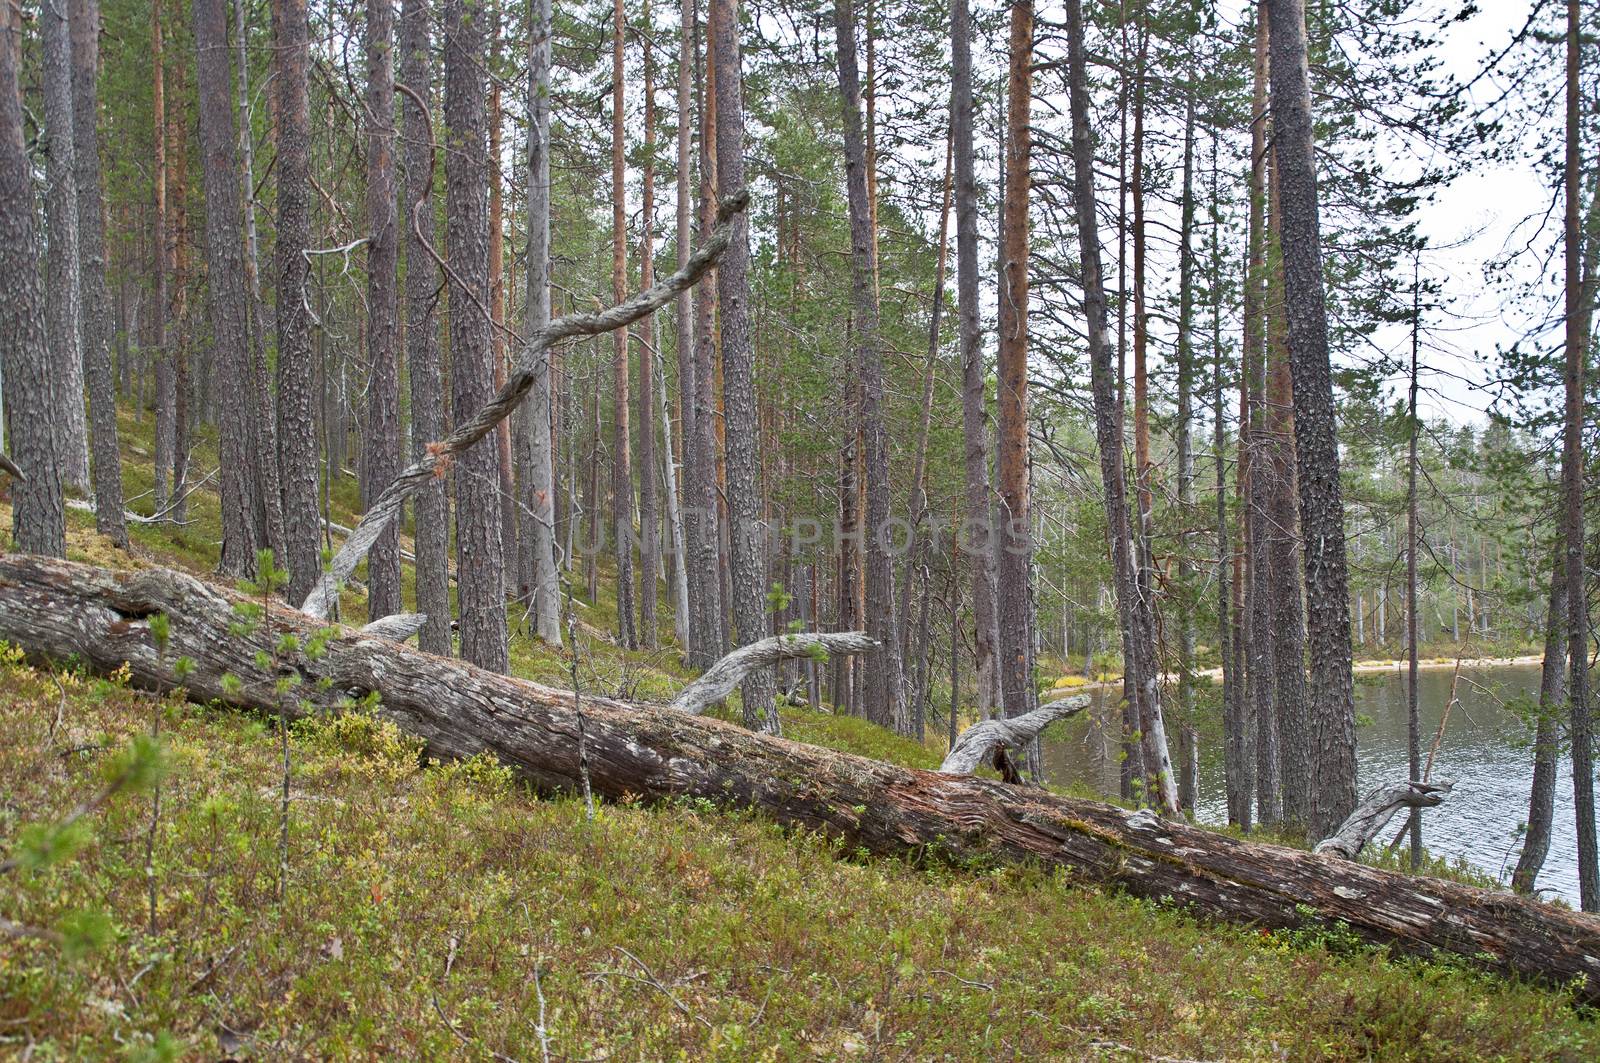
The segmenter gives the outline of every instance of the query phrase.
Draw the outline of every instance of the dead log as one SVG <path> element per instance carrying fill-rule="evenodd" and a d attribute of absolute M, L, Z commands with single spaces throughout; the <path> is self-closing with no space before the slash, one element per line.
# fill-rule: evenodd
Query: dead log
<path fill-rule="evenodd" d="M 1454 780 L 1443 779 L 1436 783 L 1403 780 L 1389 783 L 1370 792 L 1334 834 L 1318 843 L 1313 851 L 1319 854 L 1330 854 L 1354 860 L 1365 846 L 1386 826 L 1399 809 L 1437 807 L 1454 787 Z"/>
<path fill-rule="evenodd" d="M 691 715 L 700 715 L 707 708 L 725 699 L 750 671 L 786 660 L 822 654 L 856 654 L 870 652 L 877 645 L 865 632 L 840 632 L 836 633 L 807 633 L 772 636 L 733 650 L 681 691 L 669 706 Z"/>
<path fill-rule="evenodd" d="M 963 731 L 943 761 L 939 770 L 945 774 L 971 775 L 993 749 L 997 755 L 1002 751 L 1017 748 L 1030 742 L 1052 722 L 1074 716 L 1089 706 L 1090 698 L 1086 695 L 1076 695 L 1049 703 L 1021 716 L 1009 719 L 999 718 L 981 721 Z"/>
<path fill-rule="evenodd" d="M 1235 838 L 1153 815 L 972 777 L 909 769 L 772 737 L 668 708 L 585 696 L 582 708 L 593 791 L 614 799 L 630 794 L 656 800 L 691 797 L 761 812 L 779 823 L 836 837 L 852 849 L 975 865 L 1032 862 L 1082 880 L 1184 905 L 1199 914 L 1274 930 L 1340 920 L 1359 938 L 1412 953 L 1449 952 L 1497 970 L 1572 987 L 1579 1000 L 1600 1002 L 1600 919 L 1519 897 Z M 498 675 L 357 632 L 343 631 L 328 640 L 323 656 L 262 670 L 255 659 L 285 632 L 309 639 L 318 622 L 277 605 L 249 633 L 231 634 L 238 597 L 166 569 L 118 573 L 66 561 L 14 554 L 0 559 L 0 636 L 40 661 L 76 658 L 103 675 L 127 663 L 134 683 L 158 691 L 184 686 L 192 698 L 276 712 L 275 683 L 284 674 L 301 676 L 296 692 L 319 709 L 337 710 L 344 697 L 378 693 L 383 714 L 445 758 L 491 752 L 539 788 L 570 790 L 578 786 L 578 729 L 571 692 Z M 171 617 L 168 652 L 158 654 L 148 624 L 158 612 Z M 180 681 L 173 668 L 182 656 L 195 665 Z"/>
<path fill-rule="evenodd" d="M 417 634 L 427 621 L 427 614 L 419 613 L 396 613 L 368 623 L 360 629 L 362 634 L 383 638 L 397 642 L 403 642 Z"/>

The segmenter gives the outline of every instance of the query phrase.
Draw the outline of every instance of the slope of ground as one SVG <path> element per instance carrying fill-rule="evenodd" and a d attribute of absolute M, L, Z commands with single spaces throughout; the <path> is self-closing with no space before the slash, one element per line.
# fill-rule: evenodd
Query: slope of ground
<path fill-rule="evenodd" d="M 1173 911 L 1026 872 L 984 873 L 855 859 L 828 842 L 694 805 L 601 807 L 590 823 L 579 800 L 540 800 L 484 761 L 422 767 L 405 737 L 359 713 L 294 729 L 288 883 L 278 902 L 280 752 L 269 722 L 140 694 L 113 683 L 33 670 L 12 651 L 0 663 L 0 834 L 9 856 L 32 825 L 59 819 L 100 787 L 106 761 L 161 716 L 168 769 L 147 880 L 145 865 L 152 795 L 123 791 L 90 816 L 79 852 L 39 871 L 13 871 L 0 894 L 0 916 L 31 927 L 93 927 L 62 946 L 34 939 L 0 939 L 0 1045 L 41 1058 L 101 1058 L 118 1054 L 259 1057 L 543 1058 L 540 1014 L 552 1059 L 1037 1058 L 1594 1058 L 1600 1032 L 1559 993 L 1526 988 L 1451 966 L 1392 960 L 1349 943 L 1337 931 L 1288 937 L 1199 924 Z M 155 933 L 149 929 L 149 882 L 156 894 Z"/>

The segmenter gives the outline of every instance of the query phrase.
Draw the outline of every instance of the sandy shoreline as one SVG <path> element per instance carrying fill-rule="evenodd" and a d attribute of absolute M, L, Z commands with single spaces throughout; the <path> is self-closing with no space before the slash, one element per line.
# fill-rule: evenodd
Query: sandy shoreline
<path fill-rule="evenodd" d="M 1459 663 L 1463 669 L 1522 666 L 1537 666 L 1543 664 L 1543 654 L 1507 657 L 1462 658 Z M 1387 672 L 1405 673 L 1410 662 L 1402 660 L 1370 660 L 1353 662 L 1352 674 L 1375 674 Z M 1053 688 L 1045 694 L 1060 694 L 1078 691 L 1091 691 L 1120 684 L 1121 676 L 1101 680 Z M 1453 658 L 1427 658 L 1418 661 L 1419 670 L 1454 669 L 1458 661 Z M 1223 670 L 1219 667 L 1196 672 L 1195 676 L 1217 681 L 1221 679 Z M 1163 683 L 1176 683 L 1177 677 L 1174 673 L 1163 674 Z"/>

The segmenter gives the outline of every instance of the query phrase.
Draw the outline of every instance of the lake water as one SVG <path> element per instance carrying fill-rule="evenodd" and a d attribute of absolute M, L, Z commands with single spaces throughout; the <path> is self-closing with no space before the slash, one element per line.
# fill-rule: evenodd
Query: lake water
<path fill-rule="evenodd" d="M 1453 708 L 1433 766 L 1433 778 L 1456 778 L 1456 787 L 1442 806 L 1424 813 L 1423 840 L 1431 854 L 1468 863 L 1507 883 L 1520 848 L 1519 825 L 1525 823 L 1532 771 L 1532 751 L 1527 727 L 1503 703 L 1516 696 L 1538 693 L 1539 666 L 1515 665 L 1463 668 Z M 1407 775 L 1407 704 L 1405 675 L 1398 672 L 1357 675 L 1357 713 L 1372 719 L 1357 730 L 1360 792 Z M 1085 783 L 1108 795 L 1118 790 L 1118 715 L 1112 700 L 1101 693 L 1091 713 L 1053 729 L 1043 751 L 1045 772 L 1053 782 Z M 1557 786 L 1554 837 L 1537 885 L 1546 896 L 1561 896 L 1577 907 L 1576 848 L 1570 766 L 1563 758 Z M 1419 679 L 1424 763 L 1449 697 L 1453 668 L 1423 668 Z M 1226 822 L 1224 774 L 1217 740 L 1202 750 L 1198 818 L 1204 822 Z M 1403 820 L 1398 815 L 1381 836 L 1385 844 Z"/>

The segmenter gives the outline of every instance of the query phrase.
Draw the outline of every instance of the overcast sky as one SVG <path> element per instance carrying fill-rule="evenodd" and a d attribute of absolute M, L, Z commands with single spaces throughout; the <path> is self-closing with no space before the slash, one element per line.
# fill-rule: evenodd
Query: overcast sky
<path fill-rule="evenodd" d="M 1434 392 L 1421 401 L 1431 413 L 1457 420 L 1481 420 L 1492 397 L 1485 389 L 1499 365 L 1494 352 L 1519 340 L 1527 319 L 1506 301 L 1506 292 L 1485 282 L 1484 265 L 1533 233 L 1526 220 L 1550 207 L 1553 198 L 1548 178 L 1524 163 L 1480 164 L 1458 177 L 1420 208 L 1420 227 L 1436 250 L 1424 255 L 1422 270 L 1440 280 L 1451 303 L 1450 313 L 1434 315 L 1435 333 L 1424 348 L 1423 363 L 1429 367 L 1424 384 Z M 1487 0 L 1471 19 L 1453 25 L 1438 38 L 1437 51 L 1448 71 L 1468 83 L 1490 57 L 1502 51 L 1527 19 L 1531 5 L 1527 0 Z M 1402 328 L 1388 331 L 1381 339 L 1391 350 L 1409 351 L 1409 337 Z M 1531 146 L 1542 136 L 1560 133 L 1559 129 L 1524 131 Z M 1485 80 L 1473 95 L 1482 104 L 1493 86 Z M 1529 260 L 1518 275 L 1531 279 L 1538 271 Z M 1540 246 L 1549 247 L 1552 231 L 1540 232 Z M 1560 64 L 1560 50 L 1552 47 L 1551 62 Z M 1560 223 L 1558 203 L 1553 223 Z"/>

